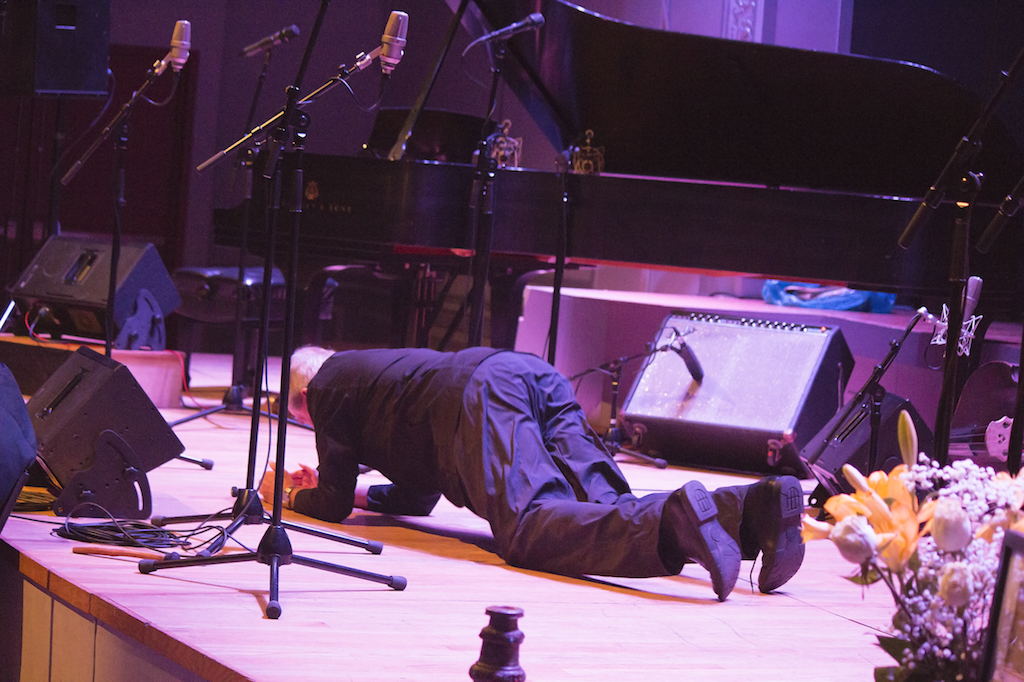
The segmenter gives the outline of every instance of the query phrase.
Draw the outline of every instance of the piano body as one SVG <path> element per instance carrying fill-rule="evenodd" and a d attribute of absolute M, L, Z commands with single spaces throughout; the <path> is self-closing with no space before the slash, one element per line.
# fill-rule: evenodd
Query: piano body
<path fill-rule="evenodd" d="M 507 321 L 492 312 L 492 346 L 512 346 L 515 339 L 515 282 L 524 273 L 550 267 L 564 229 L 569 264 L 624 264 L 838 284 L 902 294 L 913 300 L 946 299 L 956 206 L 943 203 L 906 251 L 896 243 L 923 196 L 982 109 L 981 100 L 938 72 L 912 64 L 643 29 L 590 13 L 560 0 L 476 0 L 477 8 L 493 26 L 504 26 L 532 12 L 542 12 L 547 20 L 541 31 L 510 39 L 502 74 L 558 150 L 581 143 L 586 130 L 594 130 L 594 146 L 604 147 L 605 169 L 599 176 L 548 171 L 506 168 L 496 172 L 491 275 L 495 290 L 513 298 Z M 471 254 L 474 242 L 469 202 L 476 167 L 462 163 L 305 155 L 300 247 L 304 254 L 328 257 L 337 262 L 372 262 L 399 269 L 421 264 L 455 268 Z M 1015 141 L 996 118 L 986 128 L 981 152 L 972 170 L 985 174 L 973 214 L 972 245 L 1024 168 Z M 971 273 L 985 278 L 984 313 L 1001 317 L 1021 312 L 1021 231 L 1011 224 L 988 255 L 970 250 Z M 215 241 L 238 245 L 242 215 L 237 207 L 215 211 Z"/>

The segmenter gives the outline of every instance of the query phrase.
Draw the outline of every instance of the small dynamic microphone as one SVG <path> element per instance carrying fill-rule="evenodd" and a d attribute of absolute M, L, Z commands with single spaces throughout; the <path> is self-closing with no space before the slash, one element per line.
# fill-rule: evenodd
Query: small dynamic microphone
<path fill-rule="evenodd" d="M 299 35 L 300 33 L 299 29 L 295 24 L 282 29 L 251 44 L 245 47 L 239 52 L 239 56 L 250 57 L 258 55 Z"/>
<path fill-rule="evenodd" d="M 673 345 L 672 348 L 682 359 L 693 380 L 700 384 L 704 377 L 704 372 L 699 362 L 690 347 L 684 341 L 680 340 L 679 346 Z"/>
<path fill-rule="evenodd" d="M 382 39 L 381 49 L 379 57 L 381 62 L 382 72 L 388 77 L 401 60 L 405 49 L 409 15 L 401 11 L 391 11 Z"/>
<path fill-rule="evenodd" d="M 522 32 L 534 29 L 538 29 L 546 23 L 543 15 L 539 13 L 532 13 L 525 19 L 498 30 L 486 35 L 474 42 L 486 42 L 496 40 L 503 40 Z"/>

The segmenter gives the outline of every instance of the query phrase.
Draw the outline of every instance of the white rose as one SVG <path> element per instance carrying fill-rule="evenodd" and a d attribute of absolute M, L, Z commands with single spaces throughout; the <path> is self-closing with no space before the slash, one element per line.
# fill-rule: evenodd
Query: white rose
<path fill-rule="evenodd" d="M 939 595 L 946 604 L 955 608 L 966 605 L 969 601 L 971 596 L 971 583 L 969 567 L 965 562 L 951 562 L 944 567 L 943 572 L 940 578 Z"/>
<path fill-rule="evenodd" d="M 939 499 L 935 508 L 931 533 L 937 546 L 942 550 L 949 552 L 955 552 L 963 550 L 972 541 L 972 532 L 970 519 L 958 500 L 953 497 L 944 497 Z"/>
<path fill-rule="evenodd" d="M 870 525 L 866 517 L 857 515 L 852 515 L 845 518 L 834 526 L 829 536 L 838 549 L 840 553 L 847 561 L 860 565 L 873 557 L 878 543 L 878 538 L 874 530 Z"/>

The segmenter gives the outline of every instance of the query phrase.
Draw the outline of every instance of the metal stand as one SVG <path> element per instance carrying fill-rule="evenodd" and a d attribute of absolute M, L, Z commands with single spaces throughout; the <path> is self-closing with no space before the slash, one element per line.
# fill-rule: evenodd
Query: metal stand
<path fill-rule="evenodd" d="M 822 499 L 845 492 L 845 488 L 840 484 L 833 474 L 816 464 L 830 443 L 835 439 L 844 437 L 853 431 L 864 419 L 864 411 L 868 412 L 870 430 L 869 441 L 868 472 L 876 470 L 878 463 L 878 437 L 881 424 L 881 406 L 886 394 L 885 388 L 881 386 L 881 381 L 885 373 L 892 364 L 909 335 L 922 317 L 922 311 L 918 311 L 912 318 L 899 339 L 893 339 L 890 343 L 890 350 L 882 362 L 876 365 L 871 375 L 853 399 L 846 404 L 841 416 L 826 436 L 818 444 L 805 460 L 808 467 L 828 494 L 817 498 Z"/>
<path fill-rule="evenodd" d="M 642 431 L 636 431 L 628 437 L 619 425 L 617 416 L 619 391 L 623 367 L 630 361 L 651 356 L 656 353 L 670 350 L 679 354 L 684 359 L 694 381 L 700 382 L 703 377 L 703 372 L 692 351 L 686 344 L 678 330 L 674 330 L 675 334 L 671 343 L 656 348 L 650 343 L 644 352 L 612 360 L 569 377 L 570 383 L 592 373 L 599 372 L 610 376 L 612 381 L 611 412 L 609 427 L 603 437 L 604 443 L 612 450 L 613 454 L 625 454 L 662 469 L 667 468 L 667 461 L 661 458 L 649 456 L 632 449 L 624 448 L 622 444 L 628 441 L 636 446 L 642 438 Z M 680 346 L 674 345 L 678 341 Z"/>
<path fill-rule="evenodd" d="M 167 59 L 157 62 L 149 69 L 145 81 L 122 107 L 93 143 L 62 177 L 60 181 L 61 185 L 67 186 L 85 163 L 116 129 L 118 134 L 115 146 L 115 157 L 113 185 L 115 189 L 114 221 L 108 291 L 105 313 L 105 356 L 111 358 L 114 336 L 114 309 L 121 242 L 121 220 L 125 204 L 124 189 L 125 166 L 124 157 L 129 135 L 128 118 L 134 105 L 163 72 L 167 65 Z M 176 66 L 173 71 L 175 79 L 179 78 Z"/>
<path fill-rule="evenodd" d="M 282 492 L 284 488 L 287 400 L 289 388 L 290 356 L 293 346 L 294 313 L 302 204 L 302 158 L 308 118 L 298 110 L 298 93 L 330 0 L 321 0 L 321 5 L 294 84 L 288 88 L 288 100 L 282 114 L 276 117 L 277 125 L 267 147 L 264 178 L 273 183 L 271 217 L 276 217 L 279 205 L 280 183 L 279 158 L 291 130 L 296 160 L 294 173 L 290 265 L 287 278 L 282 368 L 278 420 L 273 511 L 270 520 L 266 519 L 255 488 L 254 471 L 259 414 L 253 409 L 247 489 L 237 492 L 236 507 L 242 510 L 227 530 L 232 532 L 245 523 L 270 523 L 256 552 L 155 561 L 145 560 L 139 563 L 141 573 L 150 573 L 161 568 L 256 561 L 270 566 L 269 600 L 265 612 L 268 618 L 277 619 L 282 611 L 279 599 L 279 571 L 281 566 L 294 563 L 387 585 L 396 590 L 403 590 L 407 583 L 404 577 L 381 575 L 341 566 L 293 554 L 285 524 L 282 520 Z M 266 357 L 270 302 L 270 273 L 274 250 L 274 222 L 271 218 L 267 225 L 268 248 L 263 281 L 264 291 L 254 401 L 259 405 L 263 366 Z M 372 544 L 315 531 L 318 536 L 371 548 Z M 305 532 L 315 530 L 291 525 Z"/>
<path fill-rule="evenodd" d="M 951 259 L 951 294 L 947 333 L 947 343 L 942 394 L 936 419 L 935 436 L 935 459 L 944 466 L 948 459 L 949 429 L 956 398 L 956 370 L 957 346 L 963 319 L 963 300 L 967 274 L 968 230 L 971 206 L 980 189 L 982 176 L 969 171 L 981 148 L 981 136 L 994 114 L 999 103 L 1024 66 L 1024 49 L 1021 49 L 1009 69 L 1000 73 L 1000 83 L 967 134 L 959 140 L 951 156 L 900 236 L 898 243 L 904 250 L 909 247 L 916 233 L 927 221 L 932 211 L 940 205 L 952 186 L 956 183 L 957 202 L 962 208 L 953 242 L 953 255 Z M 995 239 L 1009 214 L 1007 210 L 1009 202 L 1004 202 L 997 217 L 985 232 L 977 245 L 984 254 Z M 1012 433 L 1008 463 L 1011 473 L 1020 469 L 1020 445 L 1024 435 L 1015 421 L 1016 439 Z M 1024 389 L 1019 395 L 1024 399 Z M 1024 412 L 1019 405 L 1018 412 Z"/>
<path fill-rule="evenodd" d="M 470 318 L 468 336 L 468 346 L 478 346 L 482 344 L 485 293 L 490 265 L 493 230 L 495 197 L 495 176 L 498 162 L 492 157 L 487 132 L 493 117 L 502 62 L 505 54 L 505 41 L 499 39 L 495 44 L 494 65 L 486 115 L 482 129 L 478 150 L 477 164 L 471 197 L 471 217 L 473 221 L 474 251 L 472 270 L 472 286 L 469 297 Z"/>
<path fill-rule="evenodd" d="M 950 262 L 950 286 L 948 323 L 942 387 L 935 423 L 934 459 L 941 465 L 947 465 L 951 423 L 958 395 L 959 344 L 964 315 L 964 304 L 969 271 L 968 263 L 969 233 L 973 203 L 981 189 L 982 178 L 980 174 L 966 173 L 958 185 L 957 199 L 958 211 L 955 223 Z"/>

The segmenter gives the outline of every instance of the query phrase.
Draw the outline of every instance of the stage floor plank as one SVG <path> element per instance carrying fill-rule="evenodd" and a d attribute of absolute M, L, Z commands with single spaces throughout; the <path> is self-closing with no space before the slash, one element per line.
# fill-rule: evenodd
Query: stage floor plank
<path fill-rule="evenodd" d="M 845 579 L 852 569 L 828 542 L 810 544 L 802 571 L 776 595 L 760 595 L 749 581 L 753 562 L 744 562 L 739 584 L 727 602 L 717 603 L 706 571 L 689 565 L 679 577 L 646 579 L 576 579 L 511 568 L 493 554 L 488 527 L 475 516 L 442 500 L 430 518 L 393 518 L 360 511 L 342 525 L 323 524 L 286 512 L 286 519 L 385 544 L 382 555 L 293 531 L 288 534 L 296 554 L 376 573 L 408 578 L 405 590 L 293 564 L 280 568 L 280 620 L 267 619 L 263 612 L 269 597 L 270 568 L 257 562 L 165 569 L 143 576 L 132 559 L 72 554 L 72 547 L 84 544 L 50 536 L 52 514 L 17 514 L 3 528 L 2 539 L 20 554 L 21 574 L 86 614 L 208 680 L 469 680 L 468 670 L 480 655 L 479 631 L 489 622 L 484 610 L 492 604 L 522 607 L 520 662 L 530 680 L 662 680 L 689 679 L 730 681 L 811 679 L 862 682 L 873 679 L 873 667 L 890 663 L 873 636 L 893 615 L 892 601 L 881 584 L 863 591 Z M 245 486 L 250 422 L 247 416 L 220 413 L 175 427 L 188 456 L 215 460 L 212 471 L 174 460 L 149 473 L 156 515 L 214 513 L 232 505 L 231 487 Z M 694 476 L 710 487 L 737 481 L 739 477 L 672 467 L 664 471 L 626 461 L 621 464 L 636 493 L 672 489 Z M 317 463 L 312 433 L 292 426 L 287 432 L 287 467 Z M 255 549 L 266 526 L 242 526 L 235 538 Z M 267 453 L 267 427 L 264 423 L 259 444 L 259 479 Z M 169 422 L 190 414 L 188 410 L 163 410 Z"/>

